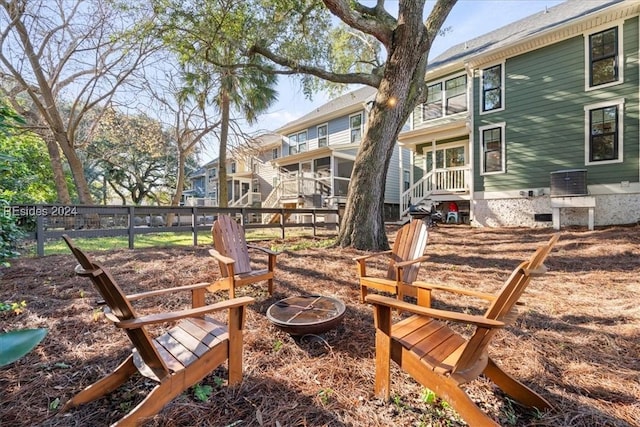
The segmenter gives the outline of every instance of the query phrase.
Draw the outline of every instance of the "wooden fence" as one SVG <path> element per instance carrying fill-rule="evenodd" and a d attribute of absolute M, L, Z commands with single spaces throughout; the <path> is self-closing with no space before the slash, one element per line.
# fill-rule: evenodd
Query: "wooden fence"
<path fill-rule="evenodd" d="M 4 215 L 14 215 L 20 222 L 35 221 L 35 231 L 27 234 L 27 239 L 36 240 L 37 256 L 44 256 L 44 245 L 47 240 L 58 239 L 64 234 L 74 237 L 101 237 L 128 236 L 129 249 L 133 249 L 135 236 L 152 233 L 179 232 L 191 232 L 194 246 L 198 244 L 197 237 L 199 231 L 209 231 L 217 215 L 224 214 L 236 217 L 246 230 L 253 229 L 279 229 L 284 240 L 286 228 L 312 228 L 315 237 L 319 227 L 328 230 L 337 230 L 340 222 L 339 211 L 335 209 L 309 209 L 255 208 L 185 207 L 70 205 L 16 205 L 4 208 Z M 263 224 L 263 219 L 269 221 Z"/>

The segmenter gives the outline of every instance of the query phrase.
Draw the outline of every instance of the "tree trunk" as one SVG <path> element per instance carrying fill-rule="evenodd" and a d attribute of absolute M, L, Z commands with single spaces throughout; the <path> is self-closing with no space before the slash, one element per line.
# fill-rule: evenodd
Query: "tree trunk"
<path fill-rule="evenodd" d="M 417 50 L 411 38 L 418 34 L 418 30 L 400 26 L 395 33 L 394 41 L 375 100 L 368 117 L 365 134 L 355 161 L 348 192 L 345 212 L 341 220 L 338 244 L 343 247 L 350 246 L 357 249 L 378 251 L 389 249 L 384 222 L 384 187 L 392 154 L 397 142 L 398 135 L 413 109 L 426 95 L 422 89 L 426 70 L 426 55 Z"/>
<path fill-rule="evenodd" d="M 172 198 L 171 203 L 172 206 L 179 206 L 183 191 L 185 180 L 186 179 L 185 174 L 186 155 L 185 151 L 179 148 L 178 153 L 177 178 L 176 176 L 176 190 Z"/>
<path fill-rule="evenodd" d="M 83 165 L 76 152 L 71 141 L 67 137 L 66 132 L 59 131 L 54 133 L 55 139 L 65 155 L 68 164 L 72 174 L 80 204 L 88 205 L 93 204 L 92 196 L 89 187 L 88 183 L 84 174 L 84 170 Z"/>
<path fill-rule="evenodd" d="M 230 115 L 230 106 L 229 97 L 226 92 L 222 91 L 221 114 L 221 126 L 219 152 L 219 176 L 218 201 L 220 207 L 228 207 L 228 199 L 229 201 L 227 186 L 226 157 L 227 159 L 227 145 Z"/>
<path fill-rule="evenodd" d="M 56 189 L 58 202 L 62 204 L 71 204 L 71 199 L 64 172 L 61 159 L 58 145 L 56 144 L 51 135 L 41 135 L 46 144 L 50 159 L 54 180 L 55 187 Z"/>

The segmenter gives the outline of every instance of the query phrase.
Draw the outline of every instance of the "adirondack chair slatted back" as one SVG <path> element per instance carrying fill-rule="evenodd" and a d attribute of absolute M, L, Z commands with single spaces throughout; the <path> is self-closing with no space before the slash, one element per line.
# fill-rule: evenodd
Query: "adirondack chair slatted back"
<path fill-rule="evenodd" d="M 212 233 L 214 248 L 223 255 L 235 260 L 234 267 L 234 273 L 239 274 L 246 273 L 251 271 L 250 258 L 243 228 L 233 219 L 227 215 L 219 215 L 212 227 Z M 227 268 L 223 263 L 219 263 L 221 273 L 224 278 L 228 276 Z"/>
<path fill-rule="evenodd" d="M 90 278 L 109 308 L 111 314 L 117 317 L 120 321 L 137 318 L 136 313 L 125 294 L 108 271 L 99 264 L 92 261 L 90 257 L 77 247 L 67 234 L 62 237 L 80 264 L 75 268 L 76 274 Z M 159 379 L 169 374 L 169 370 L 153 345 L 151 338 L 144 328 L 124 329 L 142 359 Z"/>
<path fill-rule="evenodd" d="M 503 321 L 510 313 L 530 282 L 533 273 L 543 273 L 543 263 L 559 237 L 556 233 L 544 246 L 539 247 L 529 259 L 520 263 L 506 281 L 496 298 L 487 310 L 484 317 L 490 319 Z M 478 327 L 467 343 L 451 373 L 462 372 L 475 364 L 475 362 L 486 349 L 498 329 Z"/>
<path fill-rule="evenodd" d="M 402 227 L 398 232 L 392 250 L 391 260 L 387 272 L 387 279 L 396 280 L 396 271 L 394 267 L 394 263 L 411 260 L 421 257 L 424 253 L 427 244 L 428 236 L 428 228 L 424 221 L 418 219 L 414 219 L 408 224 Z M 411 283 L 416 280 L 420 267 L 420 263 L 416 263 L 404 268 L 402 281 L 405 283 Z"/>

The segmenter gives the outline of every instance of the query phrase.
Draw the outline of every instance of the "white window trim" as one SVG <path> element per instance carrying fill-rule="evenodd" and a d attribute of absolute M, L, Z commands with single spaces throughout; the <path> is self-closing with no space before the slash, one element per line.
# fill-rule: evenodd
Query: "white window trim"
<path fill-rule="evenodd" d="M 480 144 L 480 175 L 483 176 L 502 174 L 506 173 L 506 132 L 505 134 L 506 122 L 500 122 L 502 123 L 497 123 L 479 127 L 478 132 Z M 495 128 L 500 128 L 501 132 L 501 139 L 502 143 L 501 148 L 501 171 L 484 172 L 484 146 L 483 131 L 489 129 L 493 129 Z"/>
<path fill-rule="evenodd" d="M 317 146 L 320 147 L 320 138 L 319 134 L 318 129 L 322 127 L 326 127 L 326 131 L 327 131 L 325 136 L 326 140 L 326 145 L 324 146 L 329 146 L 329 140 L 328 123 L 325 123 L 318 125 L 316 128 Z"/>
<path fill-rule="evenodd" d="M 292 154 L 298 154 L 303 152 L 307 152 L 309 150 L 309 146 L 308 131 L 307 129 L 304 130 L 292 133 L 287 136 L 287 138 L 289 149 L 289 154 L 292 155 L 291 150 L 292 147 L 295 147 L 295 153 Z M 298 140 L 298 136 L 303 133 L 306 135 L 306 136 L 304 144 L 306 144 L 306 149 L 303 151 L 300 150 L 300 143 Z M 294 135 L 296 139 L 295 145 L 291 143 L 291 139 Z"/>
<path fill-rule="evenodd" d="M 363 112 L 358 112 L 358 113 L 350 115 L 349 118 L 349 143 L 353 143 L 351 140 L 351 136 L 353 128 L 351 126 L 352 120 L 351 120 L 353 117 L 360 116 L 360 140 L 356 143 L 361 143 L 364 133 L 364 116 Z"/>
<path fill-rule="evenodd" d="M 501 61 L 503 62 L 499 62 L 487 65 L 480 69 L 479 92 L 479 99 L 478 103 L 479 107 L 479 115 L 489 114 L 505 110 L 506 106 L 505 103 L 506 81 L 506 66 L 505 61 Z M 493 67 L 501 64 L 501 106 L 500 108 L 484 111 L 483 92 L 483 75 L 485 70 Z"/>
<path fill-rule="evenodd" d="M 624 111 L 625 99 L 623 98 L 617 99 L 584 106 L 585 118 L 585 126 L 584 130 L 585 138 L 585 146 L 584 153 L 585 165 L 602 165 L 620 163 L 624 161 L 623 157 L 624 150 L 624 146 L 623 142 L 624 138 Z M 590 161 L 590 138 L 591 134 L 590 123 L 590 114 L 591 110 L 602 108 L 612 106 L 618 106 L 618 121 L 617 125 L 618 141 L 618 159 L 597 161 Z"/>
<path fill-rule="evenodd" d="M 470 108 L 469 103 L 467 98 L 467 110 L 460 112 L 451 114 L 447 114 L 446 109 L 446 103 L 447 99 L 446 92 L 446 82 L 466 75 L 467 80 L 466 84 L 465 93 L 468 96 L 470 85 L 470 80 L 468 75 L 465 71 L 460 73 L 454 74 L 441 79 L 427 82 L 426 86 L 428 87 L 437 84 L 442 84 L 441 95 L 442 93 L 441 101 L 441 107 L 442 115 L 439 117 L 431 119 L 424 119 L 424 103 L 420 104 L 421 123 L 429 122 L 435 120 L 441 119 L 444 117 L 451 117 L 459 115 L 467 114 Z"/>
<path fill-rule="evenodd" d="M 603 26 L 584 34 L 584 64 L 585 86 L 585 91 L 590 91 L 597 90 L 621 84 L 624 82 L 624 67 L 625 63 L 624 59 L 623 38 L 623 22 L 619 22 L 618 24 L 610 24 Z M 618 50 L 617 54 L 618 60 L 618 80 L 616 81 L 596 86 L 590 86 L 591 65 L 590 62 L 590 49 L 589 42 L 591 34 L 592 35 L 615 27 L 617 27 L 618 39 Z"/>

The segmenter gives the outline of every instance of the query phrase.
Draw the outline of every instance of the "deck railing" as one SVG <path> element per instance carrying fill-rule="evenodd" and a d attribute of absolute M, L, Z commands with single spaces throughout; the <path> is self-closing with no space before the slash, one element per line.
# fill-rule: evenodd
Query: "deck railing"
<path fill-rule="evenodd" d="M 400 207 L 401 217 L 406 216 L 409 211 L 410 205 L 416 205 L 433 194 L 441 194 L 469 192 L 468 184 L 470 181 L 470 168 L 466 166 L 443 169 L 437 169 L 429 172 L 422 177 L 407 190 L 401 194 L 400 201 L 401 205 Z"/>

